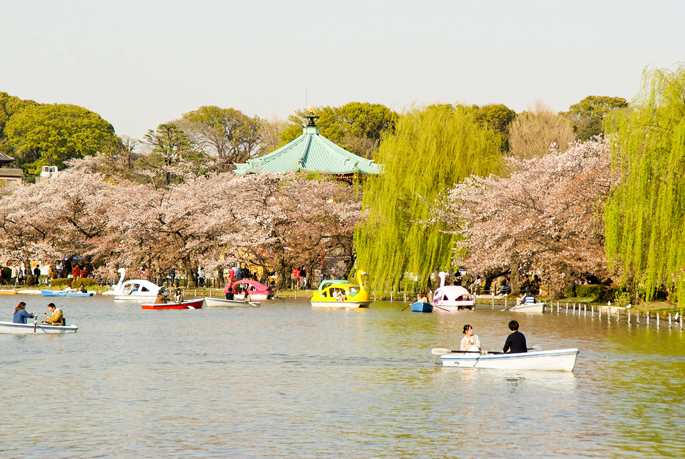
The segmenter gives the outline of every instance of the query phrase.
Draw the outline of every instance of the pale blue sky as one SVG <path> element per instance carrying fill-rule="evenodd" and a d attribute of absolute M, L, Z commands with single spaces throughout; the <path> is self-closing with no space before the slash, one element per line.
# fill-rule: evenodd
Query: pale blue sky
<path fill-rule="evenodd" d="M 0 91 L 42 103 L 72 103 L 94 111 L 113 124 L 118 134 L 140 138 L 150 129 L 206 104 L 237 108 L 249 115 L 286 117 L 305 104 L 305 85 L 309 104 L 339 106 L 352 101 L 380 103 L 399 111 L 413 104 L 464 102 L 470 104 L 504 103 L 519 113 L 540 99 L 557 112 L 589 95 L 621 96 L 631 100 L 637 93 L 646 66 L 669 67 L 685 60 L 685 0 L 603 1 L 442 1 L 294 1 L 256 0 L 250 1 L 0 0 Z"/>

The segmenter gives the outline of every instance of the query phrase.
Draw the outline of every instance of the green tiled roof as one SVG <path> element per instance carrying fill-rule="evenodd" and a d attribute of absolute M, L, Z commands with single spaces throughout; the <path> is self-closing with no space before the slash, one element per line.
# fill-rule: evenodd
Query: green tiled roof
<path fill-rule="evenodd" d="M 299 171 L 313 171 L 330 174 L 341 175 L 358 173 L 367 174 L 379 174 L 380 166 L 372 161 L 353 154 L 338 146 L 321 135 L 317 126 L 308 126 L 303 128 L 303 134 L 295 140 L 265 156 L 250 160 L 245 163 L 236 163 L 234 173 L 240 175 L 249 173 Z"/>

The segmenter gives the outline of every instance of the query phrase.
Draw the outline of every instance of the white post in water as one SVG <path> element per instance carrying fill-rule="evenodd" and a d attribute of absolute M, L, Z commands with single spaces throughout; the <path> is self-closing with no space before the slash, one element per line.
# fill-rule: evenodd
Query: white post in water
<path fill-rule="evenodd" d="M 598 308 L 598 318 L 601 319 L 602 313 L 602 308 L 600 305 Z"/>
<path fill-rule="evenodd" d="M 494 292 L 491 297 L 491 306 L 493 310 L 494 308 Z"/>
<path fill-rule="evenodd" d="M 393 290 L 391 290 L 390 295 L 390 301 L 393 302 Z"/>
<path fill-rule="evenodd" d="M 670 312 L 668 315 L 668 323 L 670 329 L 672 326 L 672 320 Z"/>
<path fill-rule="evenodd" d="M 557 302 L 557 313 L 561 312 L 560 311 L 560 304 L 561 303 Z"/>
<path fill-rule="evenodd" d="M 621 310 L 617 309 L 617 323 L 621 322 L 620 321 L 620 311 Z"/>
<path fill-rule="evenodd" d="M 567 301 L 565 309 L 566 314 L 568 314 L 568 304 L 569 304 Z"/>
<path fill-rule="evenodd" d="M 646 312 L 646 324 L 649 325 L 650 320 L 650 316 L 649 312 Z"/>
<path fill-rule="evenodd" d="M 628 314 L 627 315 L 627 323 L 630 324 L 631 322 L 631 310 L 629 309 L 627 309 Z"/>
<path fill-rule="evenodd" d="M 507 296 L 505 295 L 504 301 L 505 309 L 507 309 Z"/>
<path fill-rule="evenodd" d="M 636 323 L 639 324 L 640 324 L 640 315 L 638 310 L 636 313 Z"/>
<path fill-rule="evenodd" d="M 591 317 L 594 317 L 594 306 L 591 306 Z"/>
<path fill-rule="evenodd" d="M 680 328 L 682 331 L 683 327 L 682 318 L 682 314 L 679 315 Z"/>
<path fill-rule="evenodd" d="M 405 304 L 407 302 L 406 291 L 404 293 L 404 300 Z"/>
<path fill-rule="evenodd" d="M 585 303 L 583 306 L 583 315 L 586 316 L 587 314 L 587 306 Z"/>
<path fill-rule="evenodd" d="M 656 325 L 658 329 L 660 325 L 660 316 L 658 312 L 656 315 Z"/>

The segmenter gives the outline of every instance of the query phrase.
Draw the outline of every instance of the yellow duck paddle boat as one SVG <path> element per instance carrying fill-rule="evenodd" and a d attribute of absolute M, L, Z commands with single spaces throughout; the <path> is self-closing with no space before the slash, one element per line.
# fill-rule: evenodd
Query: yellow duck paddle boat
<path fill-rule="evenodd" d="M 326 286 L 323 290 L 315 292 L 311 299 L 311 307 L 340 308 L 364 308 L 369 307 L 371 301 L 368 293 L 365 287 L 364 278 L 368 275 L 362 271 L 357 271 L 357 276 L 358 285 L 346 283 L 339 283 Z"/>

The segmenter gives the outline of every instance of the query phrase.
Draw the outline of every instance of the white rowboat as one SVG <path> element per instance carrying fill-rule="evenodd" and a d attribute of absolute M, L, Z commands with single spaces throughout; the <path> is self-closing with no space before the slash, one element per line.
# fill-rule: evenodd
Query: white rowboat
<path fill-rule="evenodd" d="M 207 307 L 259 307 L 261 303 L 255 302 L 248 302 L 236 300 L 231 300 L 216 298 L 209 297 L 205 297 L 204 300 Z"/>
<path fill-rule="evenodd" d="M 517 312 L 536 313 L 544 313 L 545 309 L 546 303 L 542 302 L 536 303 L 524 303 L 507 309 Z"/>
<path fill-rule="evenodd" d="M 440 354 L 443 366 L 514 370 L 541 370 L 564 371 L 573 371 L 579 350 L 574 348 L 571 349 L 537 351 L 522 353 L 499 353 L 477 352 L 451 351 L 444 349 L 434 349 L 433 354 Z M 443 354 L 443 350 L 449 352 Z"/>
<path fill-rule="evenodd" d="M 74 333 L 78 330 L 78 326 L 74 325 L 63 326 L 59 326 L 43 324 L 20 324 L 8 322 L 0 322 L 0 333 L 5 334 L 34 334 L 34 329 L 36 334 L 49 334 L 70 333 Z"/>

